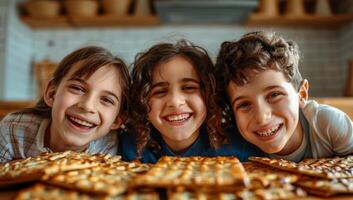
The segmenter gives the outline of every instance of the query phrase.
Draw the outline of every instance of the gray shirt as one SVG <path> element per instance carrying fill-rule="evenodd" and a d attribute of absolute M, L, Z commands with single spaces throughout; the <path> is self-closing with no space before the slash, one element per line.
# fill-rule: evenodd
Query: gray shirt
<path fill-rule="evenodd" d="M 281 156 L 273 154 L 272 157 L 280 158 L 297 162 L 307 157 L 315 158 L 319 158 L 337 156 L 342 156 L 353 153 L 353 125 L 352 121 L 348 115 L 342 111 L 333 107 L 323 104 L 319 104 L 315 101 L 309 100 L 301 111 L 302 113 L 300 119 L 304 132 L 304 136 L 300 147 L 292 153 L 285 156 Z"/>

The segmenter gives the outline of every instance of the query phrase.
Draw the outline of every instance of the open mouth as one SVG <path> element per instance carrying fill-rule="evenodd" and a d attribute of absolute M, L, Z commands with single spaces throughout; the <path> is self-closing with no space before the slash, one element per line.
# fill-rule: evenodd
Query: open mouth
<path fill-rule="evenodd" d="M 96 125 L 92 123 L 82 119 L 80 119 L 76 117 L 72 116 L 69 116 L 67 117 L 70 122 L 77 127 L 85 129 L 90 129 L 95 127 Z"/>
<path fill-rule="evenodd" d="M 184 113 L 180 114 L 174 115 L 169 115 L 163 118 L 167 121 L 171 123 L 176 124 L 182 123 L 186 121 L 191 118 L 192 114 L 190 113 Z"/>
<path fill-rule="evenodd" d="M 263 131 L 255 131 L 256 134 L 262 137 L 269 137 L 274 135 L 278 133 L 279 130 L 283 127 L 283 123 L 282 123 L 278 125 L 277 126 L 267 130 Z"/>

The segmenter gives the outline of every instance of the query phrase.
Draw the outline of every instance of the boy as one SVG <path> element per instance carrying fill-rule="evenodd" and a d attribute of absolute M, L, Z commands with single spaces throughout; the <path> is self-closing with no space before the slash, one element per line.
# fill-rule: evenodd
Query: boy
<path fill-rule="evenodd" d="M 273 33 L 259 32 L 246 33 L 239 41 L 224 42 L 221 46 L 216 65 L 219 92 L 227 97 L 240 132 L 247 141 L 254 144 L 271 156 L 297 162 L 308 157 L 316 158 L 347 155 L 353 152 L 353 125 L 351 119 L 342 111 L 326 105 L 321 105 L 314 101 L 308 99 L 308 91 L 309 85 L 308 81 L 302 78 L 298 69 L 299 53 L 298 47 L 294 42 L 286 41 L 281 37 Z"/>

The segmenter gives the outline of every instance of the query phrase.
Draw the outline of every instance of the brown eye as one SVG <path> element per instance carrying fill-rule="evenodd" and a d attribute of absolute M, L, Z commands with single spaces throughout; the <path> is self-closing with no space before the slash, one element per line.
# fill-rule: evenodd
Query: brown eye
<path fill-rule="evenodd" d="M 243 102 L 239 103 L 236 107 L 236 109 L 247 109 L 252 105 L 248 102 Z"/>
<path fill-rule="evenodd" d="M 268 95 L 267 99 L 272 100 L 276 99 L 285 94 L 281 93 L 282 92 L 272 92 Z"/>
<path fill-rule="evenodd" d="M 167 90 L 163 89 L 156 89 L 158 90 L 154 90 L 152 93 L 152 96 L 158 96 L 156 97 L 164 96 L 167 92 Z"/>
<path fill-rule="evenodd" d="M 77 93 L 84 93 L 85 92 L 85 88 L 81 87 L 83 86 L 75 85 L 69 85 L 69 89 L 74 92 Z"/>
<path fill-rule="evenodd" d="M 102 100 L 105 104 L 114 105 L 115 105 L 115 101 L 108 97 L 103 97 Z"/>

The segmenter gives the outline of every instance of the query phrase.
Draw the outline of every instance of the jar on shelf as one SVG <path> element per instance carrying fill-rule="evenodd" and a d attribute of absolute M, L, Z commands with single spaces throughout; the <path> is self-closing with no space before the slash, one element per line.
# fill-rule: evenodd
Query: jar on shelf
<path fill-rule="evenodd" d="M 269 16 L 274 17 L 279 15 L 279 13 L 278 0 L 260 0 L 259 10 L 258 14 L 265 16 Z"/>
<path fill-rule="evenodd" d="M 331 16 L 332 14 L 330 4 L 328 0 L 316 0 L 315 13 L 315 15 L 322 16 Z"/>
<path fill-rule="evenodd" d="M 64 2 L 64 6 L 66 11 L 69 16 L 76 17 L 89 17 L 96 16 L 98 13 L 99 5 L 97 1 L 95 0 L 65 0 Z"/>
<path fill-rule="evenodd" d="M 290 16 L 303 16 L 305 15 L 304 0 L 286 0 L 286 4 L 285 15 Z"/>
<path fill-rule="evenodd" d="M 25 8 L 28 13 L 31 17 L 35 17 L 46 18 L 55 17 L 59 16 L 60 12 L 60 8 L 61 6 L 59 1 L 51 0 L 32 0 L 25 2 Z"/>
<path fill-rule="evenodd" d="M 148 0 L 135 0 L 135 4 L 134 13 L 135 16 L 140 16 L 147 17 L 152 15 L 152 13 L 150 5 L 150 1 Z"/>
<path fill-rule="evenodd" d="M 128 15 L 128 13 L 132 0 L 102 0 L 102 4 L 104 13 L 110 15 L 117 15 L 119 16 L 124 15 Z"/>

